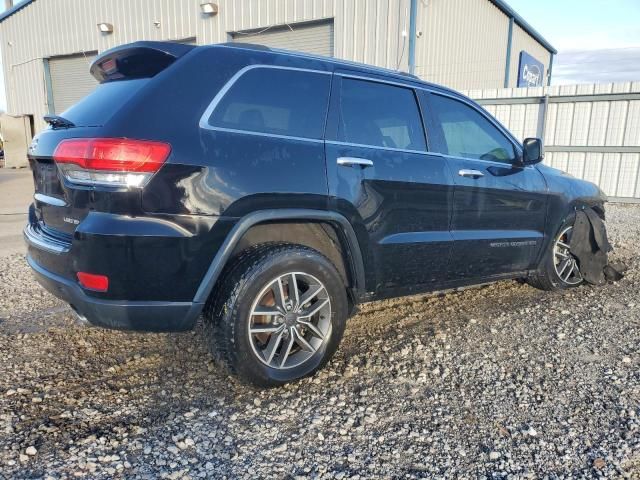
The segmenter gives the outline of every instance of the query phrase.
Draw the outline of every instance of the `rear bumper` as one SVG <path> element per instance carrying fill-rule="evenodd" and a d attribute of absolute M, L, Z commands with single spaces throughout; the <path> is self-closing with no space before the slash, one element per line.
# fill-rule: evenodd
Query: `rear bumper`
<path fill-rule="evenodd" d="M 50 227 L 38 218 L 32 204 L 29 215 L 29 221 L 24 230 L 24 238 L 28 246 L 28 252 L 34 262 L 46 270 L 73 283 L 77 282 L 77 272 L 89 272 L 109 277 L 109 290 L 105 292 L 84 291 L 85 295 L 95 299 L 112 301 L 177 303 L 199 302 L 195 295 L 210 264 L 219 247 L 237 220 L 219 217 L 188 215 L 127 215 L 90 211 L 71 234 Z"/>
<path fill-rule="evenodd" d="M 107 300 L 90 297 L 75 283 L 43 268 L 28 254 L 27 260 L 34 273 L 37 280 L 43 287 L 55 296 L 68 303 L 82 316 L 94 325 L 112 329 L 156 332 L 179 331 L 189 330 L 193 328 L 204 306 L 202 303 L 186 302 L 138 301 Z"/>

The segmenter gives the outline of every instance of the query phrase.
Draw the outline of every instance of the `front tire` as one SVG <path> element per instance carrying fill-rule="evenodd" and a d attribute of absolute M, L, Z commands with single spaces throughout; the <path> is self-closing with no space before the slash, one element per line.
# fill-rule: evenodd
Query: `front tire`
<path fill-rule="evenodd" d="M 266 244 L 253 247 L 242 253 L 225 273 L 213 298 L 205 312 L 210 345 L 230 370 L 243 381 L 261 387 L 273 387 L 306 377 L 324 366 L 336 351 L 343 334 L 348 313 L 348 301 L 344 282 L 334 265 L 325 257 L 316 251 L 304 246 L 288 244 Z"/>
<path fill-rule="evenodd" d="M 573 226 L 575 222 L 575 215 L 573 214 L 566 218 L 549 247 L 536 274 L 527 279 L 527 283 L 536 288 L 547 291 L 553 291 L 574 288 L 585 283 L 579 270 L 579 266 L 577 258 L 570 253 L 569 248 Z"/>

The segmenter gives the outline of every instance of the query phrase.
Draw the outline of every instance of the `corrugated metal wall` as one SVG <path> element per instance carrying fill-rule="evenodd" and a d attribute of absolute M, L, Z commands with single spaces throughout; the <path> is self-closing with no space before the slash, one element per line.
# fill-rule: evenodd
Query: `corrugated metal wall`
<path fill-rule="evenodd" d="M 422 37 L 416 43 L 416 74 L 428 81 L 446 85 L 455 89 L 486 88 L 502 86 L 504 81 L 509 22 L 508 17 L 487 0 L 431 0 L 427 3 L 419 2 L 418 17 L 418 29 L 423 31 Z"/>
<path fill-rule="evenodd" d="M 546 152 L 545 163 L 574 175 L 598 184 L 608 196 L 619 200 L 640 199 L 640 81 L 613 84 L 573 85 L 538 88 L 507 89 L 464 92 L 474 98 L 507 127 L 521 140 L 527 137 L 544 137 Z M 545 95 L 550 96 L 545 110 Z"/>
<path fill-rule="evenodd" d="M 219 0 L 220 13 L 218 21 L 203 21 L 199 23 L 198 36 L 198 43 L 205 44 L 225 42 L 229 40 L 229 33 L 260 28 L 271 25 L 278 25 L 333 18 L 334 22 L 334 55 L 338 58 L 346 59 L 394 69 L 407 70 L 407 44 L 403 53 L 402 30 L 408 30 L 408 18 L 409 0 Z"/>
<path fill-rule="evenodd" d="M 330 56 L 334 56 L 334 39 L 333 20 L 326 21 L 316 21 L 299 24 L 294 28 L 290 28 L 286 26 L 272 28 L 265 31 L 260 30 L 232 34 L 233 41 L 241 43 L 255 43 L 267 46 L 273 48 L 290 49 L 295 49 L 300 51 L 317 55 Z"/>
<path fill-rule="evenodd" d="M 85 54 L 50 58 L 49 67 L 51 80 L 52 96 L 54 100 L 54 113 L 59 114 L 69 108 L 93 90 L 99 82 L 87 72 L 89 66 L 95 58 L 95 54 Z"/>
<path fill-rule="evenodd" d="M 335 57 L 406 71 L 408 64 L 408 37 L 410 0 L 217 0 L 219 14 L 213 17 L 201 14 L 200 0 L 36 0 L 0 23 L 0 34 L 9 113 L 34 114 L 37 131 L 45 125 L 40 119 L 48 110 L 43 58 L 94 51 L 100 52 L 117 45 L 138 40 L 178 40 L 195 39 L 198 45 L 230 41 L 232 32 L 324 19 L 333 19 L 334 35 L 334 53 Z M 424 33 L 417 39 L 416 50 L 417 74 L 423 78 L 455 88 L 482 88 L 503 85 L 509 19 L 488 0 L 430 0 L 418 2 L 418 30 Z M 107 35 L 100 34 L 96 25 L 101 22 L 113 23 L 114 33 Z"/>

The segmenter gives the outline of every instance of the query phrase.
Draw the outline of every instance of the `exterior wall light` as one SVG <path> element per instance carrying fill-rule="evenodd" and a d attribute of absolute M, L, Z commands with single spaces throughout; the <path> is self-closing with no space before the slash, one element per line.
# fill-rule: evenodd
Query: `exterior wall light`
<path fill-rule="evenodd" d="M 201 12 L 206 15 L 210 15 L 213 16 L 217 14 L 218 12 L 218 5 L 212 2 L 206 2 L 200 4 Z"/>
<path fill-rule="evenodd" d="M 97 25 L 100 32 L 104 34 L 109 34 L 113 33 L 114 28 L 112 24 L 102 22 L 104 23 L 98 23 Z"/>

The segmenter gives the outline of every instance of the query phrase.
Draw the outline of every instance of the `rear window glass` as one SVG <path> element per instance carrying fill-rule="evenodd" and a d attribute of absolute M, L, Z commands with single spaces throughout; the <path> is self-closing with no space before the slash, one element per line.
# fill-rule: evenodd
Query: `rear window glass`
<path fill-rule="evenodd" d="M 305 138 L 322 139 L 330 86 L 330 75 L 301 71 L 283 69 L 257 68 L 248 71 L 237 80 L 215 108 L 209 120 L 210 126 L 246 131 Z"/>
<path fill-rule="evenodd" d="M 92 92 L 70 108 L 60 114 L 64 118 L 69 120 L 77 126 L 102 126 L 145 85 L 149 82 L 149 78 L 141 79 L 123 80 L 108 82 L 98 85 Z"/>
<path fill-rule="evenodd" d="M 359 144 L 397 149 L 404 149 L 420 151 L 426 150 L 425 137 L 419 110 L 413 90 L 407 88 L 361 80 L 356 80 L 344 78 L 342 82 L 340 110 L 339 137 L 342 141 Z"/>

